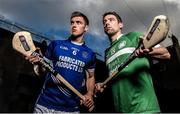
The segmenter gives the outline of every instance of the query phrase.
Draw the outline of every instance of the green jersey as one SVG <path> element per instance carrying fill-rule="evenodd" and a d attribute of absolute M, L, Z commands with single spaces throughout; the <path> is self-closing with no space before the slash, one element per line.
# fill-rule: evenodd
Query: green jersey
<path fill-rule="evenodd" d="M 157 97 L 156 97 L 153 85 L 152 78 L 149 72 L 150 69 L 150 65 L 148 59 L 144 57 L 140 58 L 137 58 L 134 60 L 121 71 L 116 74 L 118 76 L 113 80 L 112 87 L 113 97 L 116 111 L 119 112 L 160 112 L 159 103 L 158 105 Z M 138 45 L 140 40 L 139 37 L 142 34 L 134 32 L 133 32 L 126 35 L 121 36 L 118 40 L 112 42 L 111 47 L 106 50 L 106 65 L 108 66 L 109 74 L 110 75 L 112 75 L 118 68 L 122 62 L 126 60 L 129 56 L 135 49 Z"/>

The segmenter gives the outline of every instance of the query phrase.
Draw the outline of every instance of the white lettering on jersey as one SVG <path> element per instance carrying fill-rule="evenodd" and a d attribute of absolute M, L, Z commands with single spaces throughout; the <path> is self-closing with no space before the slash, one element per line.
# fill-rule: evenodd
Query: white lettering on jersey
<path fill-rule="evenodd" d="M 120 64 L 118 65 L 113 69 L 110 71 L 109 72 L 109 76 L 111 76 L 114 72 L 118 73 L 117 70 L 118 72 L 118 68 L 123 64 Z M 125 66 L 128 67 L 128 66 L 129 65 Z"/>
<path fill-rule="evenodd" d="M 73 70 L 77 72 L 83 73 L 81 72 L 83 72 L 83 68 L 85 65 L 85 63 L 83 61 L 74 59 L 75 58 L 71 58 L 67 56 L 59 56 L 59 61 L 56 62 L 56 66 L 68 69 Z"/>

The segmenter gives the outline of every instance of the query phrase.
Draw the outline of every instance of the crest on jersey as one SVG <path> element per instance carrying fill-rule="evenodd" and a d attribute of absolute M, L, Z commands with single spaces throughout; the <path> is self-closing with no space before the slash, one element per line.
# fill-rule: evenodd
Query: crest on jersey
<path fill-rule="evenodd" d="M 82 57 L 84 58 L 88 58 L 88 53 L 85 51 L 82 52 Z"/>
<path fill-rule="evenodd" d="M 122 41 L 119 45 L 118 48 L 121 49 L 124 47 L 125 47 L 126 43 L 126 41 Z"/>

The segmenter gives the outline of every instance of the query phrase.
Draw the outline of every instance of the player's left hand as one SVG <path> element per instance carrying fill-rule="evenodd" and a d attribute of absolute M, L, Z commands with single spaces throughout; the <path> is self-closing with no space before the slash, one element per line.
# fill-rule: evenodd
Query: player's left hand
<path fill-rule="evenodd" d="M 81 100 L 81 106 L 82 104 L 86 107 L 91 108 L 93 105 L 94 107 L 94 103 L 93 96 L 92 95 L 87 93 L 87 94 L 84 95 L 85 99 L 86 100 Z"/>

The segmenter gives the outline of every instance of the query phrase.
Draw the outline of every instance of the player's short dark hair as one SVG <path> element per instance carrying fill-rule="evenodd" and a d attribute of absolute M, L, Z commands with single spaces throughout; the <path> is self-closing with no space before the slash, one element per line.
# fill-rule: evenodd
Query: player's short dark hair
<path fill-rule="evenodd" d="M 105 12 L 103 15 L 103 20 L 105 16 L 109 15 L 113 15 L 117 18 L 118 22 L 122 22 L 122 18 L 114 11 L 109 11 L 111 12 Z"/>
<path fill-rule="evenodd" d="M 80 17 L 78 16 L 83 17 L 84 21 L 85 21 L 86 25 L 89 25 L 89 21 L 87 17 L 87 16 L 82 13 L 78 11 L 76 11 L 71 14 L 71 18 L 69 19 L 72 19 L 74 17 Z"/>

